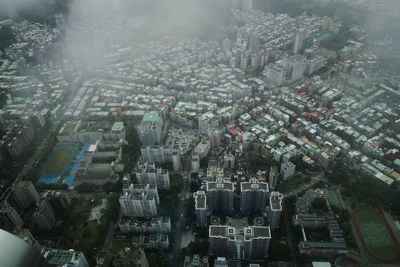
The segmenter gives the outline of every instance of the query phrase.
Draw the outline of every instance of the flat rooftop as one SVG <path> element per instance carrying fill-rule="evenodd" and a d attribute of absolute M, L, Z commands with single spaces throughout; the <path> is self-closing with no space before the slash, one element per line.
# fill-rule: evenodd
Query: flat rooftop
<path fill-rule="evenodd" d="M 119 132 L 124 130 L 124 126 L 123 122 L 115 122 L 113 126 L 112 127 L 111 131 L 114 132 Z"/>
<path fill-rule="evenodd" d="M 269 227 L 264 227 L 256 226 L 258 227 L 253 227 L 254 233 L 254 237 L 258 237 L 271 238 L 271 234 L 270 229 Z"/>
<path fill-rule="evenodd" d="M 249 181 L 251 182 L 242 182 L 241 185 L 241 189 L 244 190 L 263 190 L 268 191 L 268 184 L 264 182 L 255 182 Z"/>
<path fill-rule="evenodd" d="M 198 196 L 200 197 L 196 197 L 195 200 L 196 205 L 196 209 L 205 209 L 206 207 L 206 197 L 204 196 Z"/>
<path fill-rule="evenodd" d="M 273 210 L 282 210 L 282 203 L 280 198 L 272 197 L 270 199 L 271 206 Z"/>
<path fill-rule="evenodd" d="M 157 112 L 149 112 L 151 113 L 146 113 L 143 117 L 143 122 L 157 122 L 159 116 Z"/>
<path fill-rule="evenodd" d="M 207 185 L 207 191 L 215 189 L 220 190 L 233 190 L 233 183 L 229 182 L 221 182 L 223 183 L 215 182 L 208 182 Z"/>
<path fill-rule="evenodd" d="M 210 236 L 220 236 L 227 237 L 228 231 L 231 231 L 231 234 L 235 234 L 235 229 L 231 227 L 223 225 L 211 225 L 209 229 Z"/>

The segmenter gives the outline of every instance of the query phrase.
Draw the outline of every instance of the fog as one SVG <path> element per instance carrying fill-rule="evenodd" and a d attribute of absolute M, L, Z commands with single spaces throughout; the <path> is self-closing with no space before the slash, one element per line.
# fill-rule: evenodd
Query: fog
<path fill-rule="evenodd" d="M 214 31 L 231 23 L 229 14 L 232 1 L 228 0 L 142 0 L 67 0 L 54 2 L 68 4 L 68 14 L 64 16 L 65 24 L 64 56 L 70 59 L 86 61 L 100 59 L 103 54 L 119 48 L 128 47 L 137 48 L 144 45 L 149 40 L 157 40 L 166 35 L 182 33 L 184 35 L 193 37 L 204 36 L 214 39 L 220 36 Z M 345 2 L 357 9 L 366 19 L 363 26 L 367 29 L 372 42 L 379 43 L 386 48 L 376 52 L 384 56 L 398 57 L 400 37 L 400 2 L 396 0 L 386 1 L 363 1 L 361 5 L 349 1 Z M 1 16 L 14 17 L 21 10 L 36 12 L 49 8 L 50 4 L 43 0 L 0 0 Z M 266 12 L 273 0 L 254 0 L 254 6 L 262 6 Z M 327 2 L 317 1 L 320 6 L 334 6 L 342 3 L 331 1 Z M 288 8 L 290 8 L 290 1 L 283 1 L 289 3 Z M 309 5 L 311 1 L 306 1 Z"/>
<path fill-rule="evenodd" d="M 221 16 L 216 11 L 214 4 L 213 9 L 204 2 L 197 0 L 174 0 L 168 1 L 158 0 L 146 1 L 138 0 L 134 1 L 124 0 L 85 0 L 83 1 L 74 1 L 71 6 L 68 17 L 66 19 L 66 54 L 77 59 L 82 59 L 86 60 L 99 58 L 102 53 L 122 47 L 137 47 L 141 41 L 150 38 L 154 40 L 165 35 L 173 33 L 182 32 L 191 35 L 195 35 L 204 30 L 203 26 L 215 21 L 216 19 L 221 20 Z"/>

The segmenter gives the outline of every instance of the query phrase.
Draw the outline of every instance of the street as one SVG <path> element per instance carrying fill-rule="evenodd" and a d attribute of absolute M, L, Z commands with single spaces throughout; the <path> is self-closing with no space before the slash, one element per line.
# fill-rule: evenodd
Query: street
<path fill-rule="evenodd" d="M 312 177 L 310 182 L 306 184 L 303 184 L 294 190 L 285 194 L 284 193 L 284 198 L 287 198 L 293 196 L 297 196 L 298 194 L 307 190 L 314 186 L 314 185 L 320 181 L 325 180 L 324 177 L 324 172 L 322 172 L 317 175 L 313 177 Z"/>

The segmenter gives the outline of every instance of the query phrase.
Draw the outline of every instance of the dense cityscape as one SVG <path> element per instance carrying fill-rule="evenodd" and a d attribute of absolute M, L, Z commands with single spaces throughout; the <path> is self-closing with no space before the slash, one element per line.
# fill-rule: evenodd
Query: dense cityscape
<path fill-rule="evenodd" d="M 35 266 L 135 266 L 234 267 L 283 266 L 400 266 L 400 62 L 400 3 L 396 1 L 372 0 L 308 0 L 301 3 L 291 0 L 255 0 L 159 1 L 57 0 L 5 1 L 0 3 L 0 267 Z"/>

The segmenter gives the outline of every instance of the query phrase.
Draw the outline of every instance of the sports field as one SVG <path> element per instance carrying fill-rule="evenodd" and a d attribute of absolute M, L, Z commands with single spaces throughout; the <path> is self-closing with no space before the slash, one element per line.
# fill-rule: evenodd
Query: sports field
<path fill-rule="evenodd" d="M 400 261 L 400 246 L 390 226 L 381 212 L 372 209 L 362 208 L 352 212 L 352 222 L 355 228 L 358 237 L 362 245 L 364 250 L 372 260 L 380 263 L 395 264 Z"/>
<path fill-rule="evenodd" d="M 336 189 L 328 189 L 328 200 L 331 206 L 334 206 L 339 208 L 343 208 L 343 206 L 337 191 Z"/>
<path fill-rule="evenodd" d="M 57 182 L 57 180 L 67 173 L 77 152 L 77 147 L 72 145 L 66 146 L 56 146 L 50 155 L 45 163 L 42 167 L 41 173 L 42 181 L 46 183 L 52 183 Z"/>
<path fill-rule="evenodd" d="M 69 149 L 65 149 L 57 151 L 53 154 L 44 170 L 45 174 L 52 175 L 60 173 L 65 168 L 67 164 L 70 160 L 73 154 L 73 150 Z"/>

